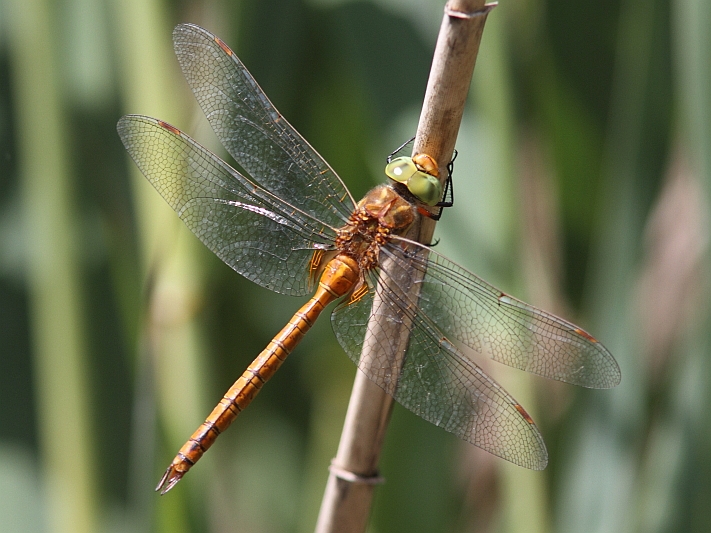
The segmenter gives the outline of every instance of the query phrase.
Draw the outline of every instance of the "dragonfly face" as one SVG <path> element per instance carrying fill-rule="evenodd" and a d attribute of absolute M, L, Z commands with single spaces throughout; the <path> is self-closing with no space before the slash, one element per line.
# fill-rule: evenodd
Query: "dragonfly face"
<path fill-rule="evenodd" d="M 427 247 L 408 240 L 402 236 L 418 217 L 418 208 L 387 185 L 374 188 L 357 205 L 336 173 L 278 112 L 240 61 L 221 39 L 194 25 L 178 25 L 174 31 L 174 47 L 185 76 L 218 138 L 248 174 L 241 174 L 178 129 L 162 121 L 132 114 L 119 120 L 118 133 L 135 163 L 196 236 L 229 266 L 253 282 L 281 293 L 300 296 L 311 292 L 316 274 L 321 274 L 313 295 L 242 375 L 174 458 L 156 489 L 166 493 L 175 484 L 258 393 L 328 304 L 345 296 L 331 315 L 334 332 L 347 354 L 370 379 L 417 415 L 496 455 L 527 468 L 542 469 L 547 465 L 547 452 L 540 433 L 522 406 L 478 367 L 471 354 L 485 354 L 502 363 L 546 377 L 592 388 L 616 387 L 622 377 L 615 359 L 598 341 L 577 326 L 511 297 Z M 406 349 L 386 335 L 374 339 L 366 330 L 372 316 L 385 323 L 407 325 L 409 337 Z M 434 162 L 419 160 L 421 169 L 436 169 Z M 435 199 L 426 184 L 423 202 Z"/>
<path fill-rule="evenodd" d="M 386 175 L 395 181 L 404 184 L 413 195 L 429 206 L 435 206 L 442 200 L 443 190 L 442 186 L 436 177 L 437 173 L 436 164 L 433 164 L 433 159 L 425 154 L 419 154 L 419 161 L 425 161 L 428 165 L 424 167 L 417 163 L 418 159 L 409 157 L 399 157 L 389 162 L 386 167 L 385 171 Z M 427 171 L 423 170 L 427 167 Z"/>

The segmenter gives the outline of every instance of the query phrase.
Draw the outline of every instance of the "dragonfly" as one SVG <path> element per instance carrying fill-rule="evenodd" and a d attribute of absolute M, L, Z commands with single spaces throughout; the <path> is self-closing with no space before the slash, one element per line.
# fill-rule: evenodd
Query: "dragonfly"
<path fill-rule="evenodd" d="M 499 457 L 526 468 L 538 470 L 546 467 L 549 457 L 540 431 L 522 406 L 474 362 L 474 353 L 533 374 L 589 388 L 612 388 L 622 380 L 619 366 L 609 351 L 587 332 L 572 323 L 511 297 L 432 249 L 409 238 L 407 233 L 429 214 L 427 207 L 442 203 L 442 187 L 436 177 L 436 162 L 428 156 L 390 159 L 386 171 L 391 181 L 377 186 L 356 202 L 336 172 L 280 114 L 232 50 L 219 38 L 196 25 L 180 24 L 173 31 L 174 51 L 195 97 L 223 146 L 242 169 L 241 173 L 173 125 L 142 115 L 124 115 L 117 125 L 119 136 L 137 166 L 193 233 L 233 270 L 259 285 L 285 295 L 312 296 L 254 360 L 175 456 L 155 490 L 169 492 L 254 398 L 330 303 L 340 301 L 331 314 L 332 326 L 339 343 L 362 372 L 406 408 L 426 420 Z M 368 328 L 373 319 L 407 335 L 405 340 L 385 327 L 378 335 Z"/>

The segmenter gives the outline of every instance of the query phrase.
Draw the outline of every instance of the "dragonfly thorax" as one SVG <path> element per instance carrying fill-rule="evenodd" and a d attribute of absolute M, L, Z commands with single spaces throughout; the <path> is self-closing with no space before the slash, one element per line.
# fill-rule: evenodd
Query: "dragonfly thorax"
<path fill-rule="evenodd" d="M 401 233 L 409 227 L 417 216 L 417 212 L 415 208 L 389 185 L 380 185 L 369 191 L 357 205 L 356 214 L 360 212 L 377 221 L 379 225 L 393 230 L 397 233 Z"/>
<path fill-rule="evenodd" d="M 335 247 L 342 253 L 354 258 L 362 270 L 373 269 L 377 264 L 380 247 L 388 241 L 392 234 L 403 234 L 415 220 L 418 215 L 414 207 L 388 185 L 380 185 L 369 192 L 358 204 L 346 225 L 339 229 Z"/>

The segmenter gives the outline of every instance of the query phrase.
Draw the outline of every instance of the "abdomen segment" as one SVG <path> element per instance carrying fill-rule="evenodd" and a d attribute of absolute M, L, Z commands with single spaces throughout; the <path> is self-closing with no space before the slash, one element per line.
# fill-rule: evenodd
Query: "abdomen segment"
<path fill-rule="evenodd" d="M 356 262 L 348 256 L 339 255 L 328 263 L 322 275 L 315 295 L 300 309 L 294 315 L 289 322 L 249 366 L 227 392 L 205 421 L 182 447 L 166 471 L 156 488 L 162 494 L 168 492 L 211 446 L 215 440 L 250 403 L 266 382 L 270 379 L 313 324 L 323 310 L 328 304 L 352 290 L 359 278 L 359 269 Z"/>

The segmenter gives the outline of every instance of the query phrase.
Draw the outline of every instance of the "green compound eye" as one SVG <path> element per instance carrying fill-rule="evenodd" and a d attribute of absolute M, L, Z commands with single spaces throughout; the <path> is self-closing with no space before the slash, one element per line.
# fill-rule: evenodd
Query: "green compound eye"
<path fill-rule="evenodd" d="M 385 170 L 386 175 L 395 181 L 400 183 L 407 184 L 408 180 L 418 171 L 414 161 L 409 157 L 398 157 L 387 164 Z"/>
<path fill-rule="evenodd" d="M 442 194 L 442 186 L 437 178 L 419 170 L 412 158 L 408 157 L 398 157 L 387 164 L 385 171 L 386 175 L 392 179 L 407 186 L 408 190 L 419 199 L 426 204 L 432 206 L 436 205 L 441 200 Z"/>
<path fill-rule="evenodd" d="M 409 180 L 407 184 L 409 191 L 426 204 L 430 206 L 434 206 L 442 199 L 442 185 L 436 178 L 418 170 Z"/>

